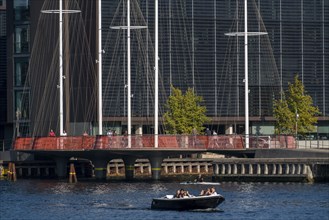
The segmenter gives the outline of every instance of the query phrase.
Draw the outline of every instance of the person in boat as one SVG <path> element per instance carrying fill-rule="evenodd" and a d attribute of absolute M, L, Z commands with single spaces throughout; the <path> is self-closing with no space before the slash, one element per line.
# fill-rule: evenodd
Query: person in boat
<path fill-rule="evenodd" d="M 202 176 L 201 175 L 200 173 L 199 176 L 193 181 L 196 182 L 203 182 L 204 181 Z"/>
<path fill-rule="evenodd" d="M 201 189 L 200 196 L 217 195 L 217 193 L 215 189 L 215 187 L 210 187 L 212 188 L 208 188 L 205 190 L 203 189 L 202 191 Z"/>
<path fill-rule="evenodd" d="M 181 194 L 181 190 L 177 190 L 175 195 L 174 198 L 181 198 L 180 195 Z"/>
<path fill-rule="evenodd" d="M 182 198 L 187 198 L 192 197 L 187 190 L 183 190 L 183 194 Z"/>
<path fill-rule="evenodd" d="M 202 194 L 200 193 L 202 196 L 212 195 L 211 194 L 210 188 L 207 188 L 205 191 L 204 189 Z"/>
<path fill-rule="evenodd" d="M 192 197 L 187 190 L 181 189 L 179 190 L 177 190 L 175 195 L 174 198 L 187 198 Z"/>
<path fill-rule="evenodd" d="M 215 189 L 215 187 L 211 187 L 210 190 L 210 195 L 217 195 L 217 193 Z"/>

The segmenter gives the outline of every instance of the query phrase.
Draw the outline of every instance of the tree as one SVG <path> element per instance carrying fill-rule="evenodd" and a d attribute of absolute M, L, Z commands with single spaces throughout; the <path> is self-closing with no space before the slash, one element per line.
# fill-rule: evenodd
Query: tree
<path fill-rule="evenodd" d="M 181 90 L 172 86 L 171 87 L 172 91 L 172 95 L 168 99 L 166 105 L 167 110 L 164 115 L 164 122 L 166 133 L 173 134 L 184 134 L 201 133 L 204 129 L 203 124 L 209 121 L 209 118 L 205 115 L 206 111 L 206 107 L 201 105 L 204 99 L 200 96 L 197 96 L 191 88 L 190 88 L 183 94 Z"/>
<path fill-rule="evenodd" d="M 317 122 L 317 115 L 321 114 L 318 108 L 313 105 L 313 101 L 311 96 L 307 95 L 303 83 L 299 79 L 297 74 L 294 79 L 294 84 L 288 83 L 288 90 L 282 94 L 283 98 L 278 100 L 274 100 L 274 117 L 276 120 L 276 132 L 283 134 L 296 134 L 298 133 L 303 134 L 314 131 L 314 126 Z"/>

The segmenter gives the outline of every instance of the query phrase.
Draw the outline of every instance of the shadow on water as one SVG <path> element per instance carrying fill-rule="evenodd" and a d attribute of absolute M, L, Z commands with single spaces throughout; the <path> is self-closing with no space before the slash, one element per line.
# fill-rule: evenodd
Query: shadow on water
<path fill-rule="evenodd" d="M 149 210 L 157 212 L 157 211 L 162 212 L 188 212 L 186 213 L 190 212 L 191 213 L 195 212 L 206 213 L 221 213 L 225 211 L 217 208 L 201 209 L 184 210 L 163 210 L 159 209 L 155 210 L 150 208 L 148 208 L 144 210 Z"/>

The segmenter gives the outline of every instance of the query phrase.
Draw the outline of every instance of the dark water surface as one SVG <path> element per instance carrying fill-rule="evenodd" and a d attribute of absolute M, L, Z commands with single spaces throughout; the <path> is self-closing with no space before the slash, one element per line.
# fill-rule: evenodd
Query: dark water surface
<path fill-rule="evenodd" d="M 216 210 L 210 211 L 156 211 L 150 209 L 152 198 L 174 193 L 179 188 L 188 188 L 190 192 L 196 194 L 201 190 L 203 186 L 191 186 L 181 185 L 177 182 L 152 182 L 148 181 L 132 182 L 80 182 L 76 184 L 70 184 L 64 181 L 52 180 L 19 180 L 16 183 L 0 180 L 0 219 L 117 219 L 134 220 L 163 219 L 167 220 L 176 219 L 199 219 L 204 220 L 211 219 L 320 219 L 329 220 L 329 183 L 317 184 L 299 183 L 222 183 L 216 190 L 227 199 Z"/>

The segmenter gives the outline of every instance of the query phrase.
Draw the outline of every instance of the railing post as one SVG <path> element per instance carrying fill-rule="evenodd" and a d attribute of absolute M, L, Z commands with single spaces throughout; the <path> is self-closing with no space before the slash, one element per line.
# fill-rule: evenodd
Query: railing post
<path fill-rule="evenodd" d="M 249 164 L 249 174 L 253 174 L 253 164 Z"/>
<path fill-rule="evenodd" d="M 285 174 L 289 174 L 290 172 L 290 164 L 288 162 L 286 165 L 286 170 Z"/>
<path fill-rule="evenodd" d="M 292 167 L 291 174 L 295 174 L 296 170 L 295 168 L 295 164 L 292 164 Z"/>
<path fill-rule="evenodd" d="M 225 164 L 222 164 L 221 167 L 222 167 L 221 172 L 221 174 L 225 174 Z"/>
<path fill-rule="evenodd" d="M 231 171 L 232 171 L 231 166 L 233 164 L 227 164 L 228 168 L 227 174 L 232 174 Z"/>
<path fill-rule="evenodd" d="M 301 174 L 301 164 L 298 164 L 297 167 L 297 174 Z"/>
<path fill-rule="evenodd" d="M 272 171 L 272 174 L 275 175 L 276 173 L 276 164 L 271 165 L 273 166 L 272 169 L 273 167 Z"/>
<path fill-rule="evenodd" d="M 218 163 L 214 164 L 213 165 L 214 172 L 217 176 L 219 173 L 219 167 Z M 199 169 L 198 172 L 199 174 Z"/>
<path fill-rule="evenodd" d="M 233 174 L 235 174 L 236 176 L 237 172 L 237 165 L 236 162 L 233 166 Z"/>
<path fill-rule="evenodd" d="M 282 164 L 278 164 L 278 174 L 281 175 L 282 173 Z"/>
<path fill-rule="evenodd" d="M 244 175 L 245 173 L 245 164 L 241 164 L 241 174 Z"/>
<path fill-rule="evenodd" d="M 264 174 L 267 175 L 268 175 L 268 164 L 266 162 L 264 165 Z"/>
<path fill-rule="evenodd" d="M 261 173 L 261 168 L 259 162 L 257 165 L 257 174 L 260 175 Z"/>

